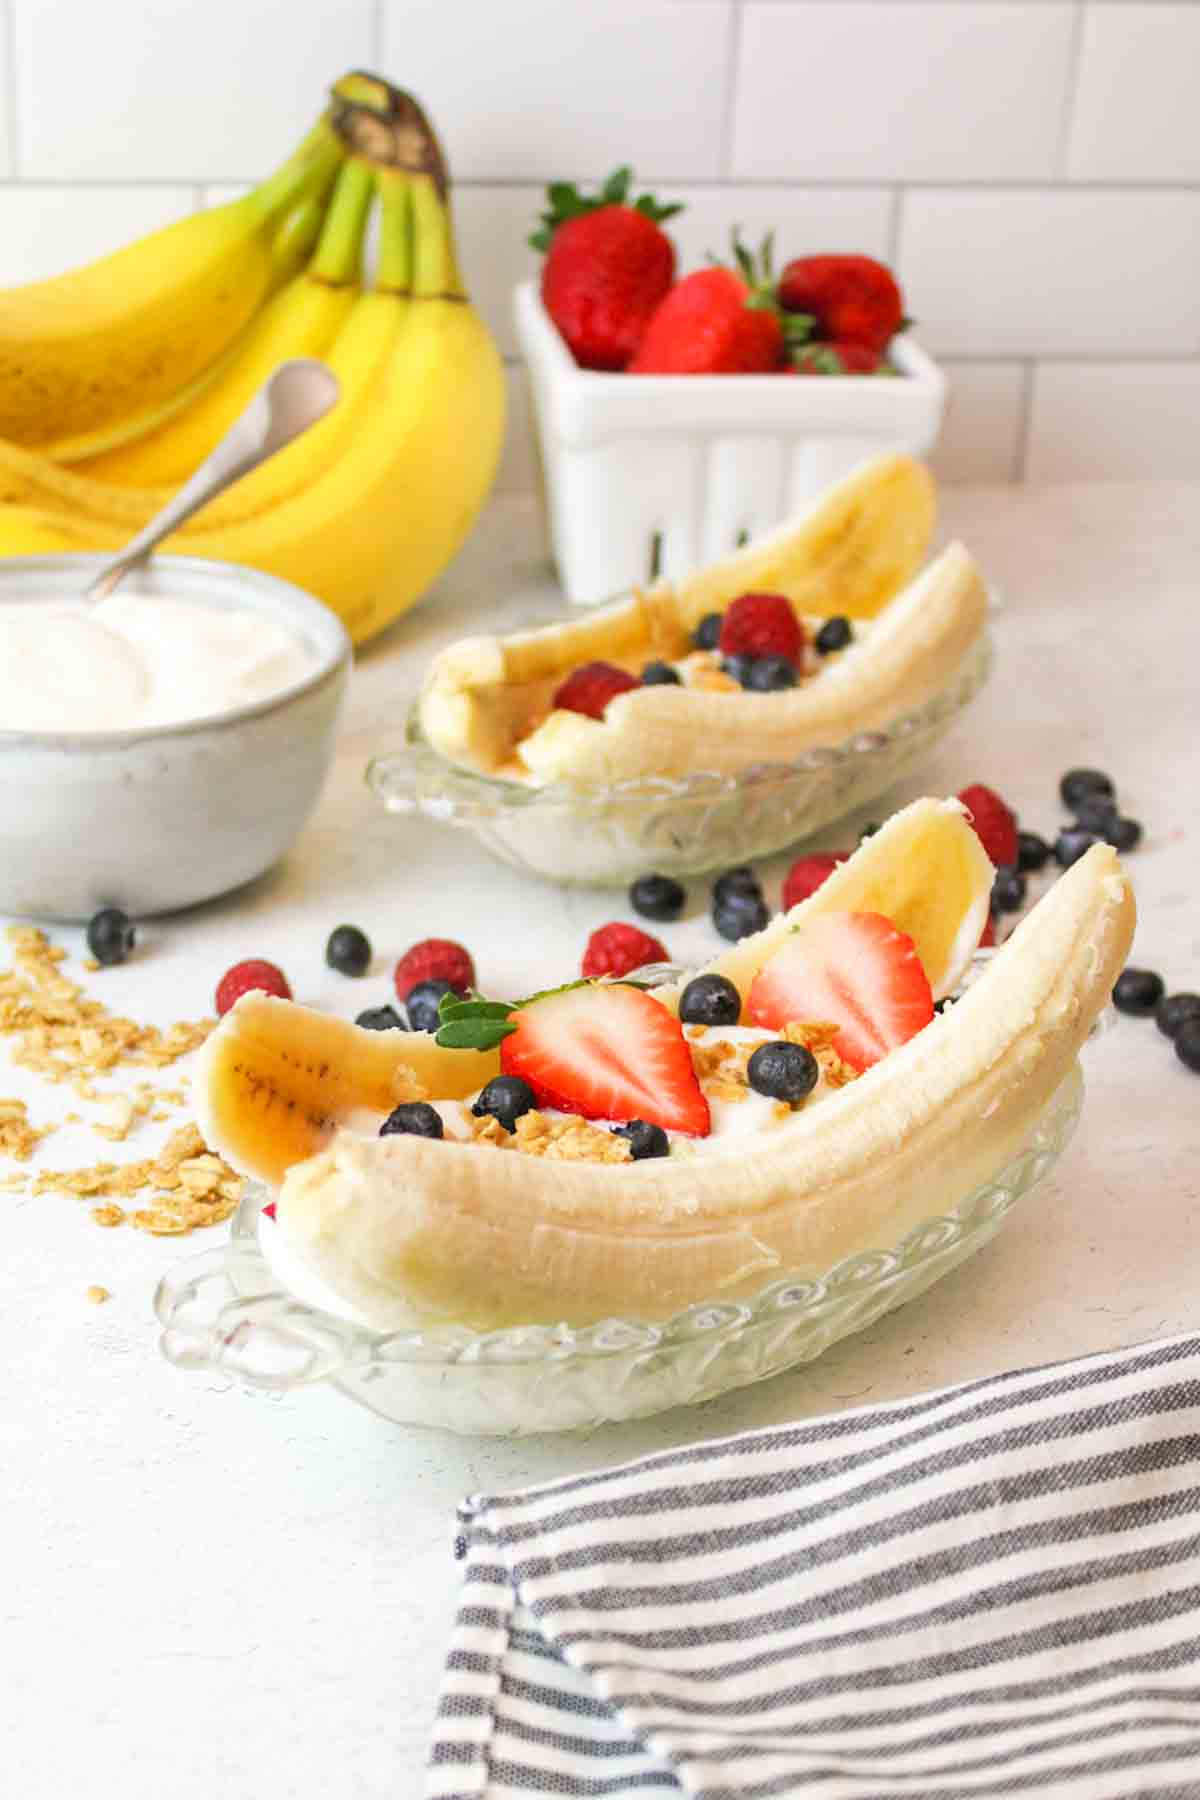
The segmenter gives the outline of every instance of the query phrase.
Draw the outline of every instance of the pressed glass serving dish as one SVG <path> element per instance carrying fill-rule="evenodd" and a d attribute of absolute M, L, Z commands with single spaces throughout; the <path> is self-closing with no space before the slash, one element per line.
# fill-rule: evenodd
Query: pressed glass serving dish
<path fill-rule="evenodd" d="M 991 667 L 991 645 L 984 634 L 940 693 L 917 709 L 898 716 L 881 729 L 856 734 L 835 745 L 808 749 L 789 762 L 758 763 L 730 775 L 699 771 L 673 778 L 638 778 L 606 786 L 533 786 L 474 773 L 447 760 L 423 739 L 415 712 L 410 718 L 406 750 L 371 761 L 367 782 L 384 809 L 474 831 L 488 850 L 507 863 L 552 880 L 579 885 L 624 885 L 651 868 L 663 874 L 690 875 L 768 856 L 834 823 L 899 781 L 921 760 L 983 686 Z"/>
<path fill-rule="evenodd" d="M 266 1191 L 248 1187 L 226 1245 L 188 1258 L 165 1275 L 155 1295 L 164 1355 L 180 1368 L 215 1371 L 252 1388 L 277 1392 L 327 1383 L 389 1420 L 490 1437 L 565 1430 L 630 1419 L 709 1399 L 813 1359 L 839 1340 L 914 1298 L 993 1237 L 1011 1207 L 1051 1169 L 1075 1129 L 1082 1101 L 1082 1077 L 1076 1064 L 1042 1111 L 1013 1160 L 957 1205 L 944 1211 L 931 1191 L 929 1218 L 900 1241 L 852 1255 L 817 1278 L 775 1280 L 747 1300 L 713 1298 L 658 1324 L 615 1317 L 585 1328 L 530 1326 L 485 1332 L 450 1326 L 382 1333 L 303 1300 L 282 1282 L 263 1252 L 262 1231 L 278 1229 L 263 1216 Z"/>

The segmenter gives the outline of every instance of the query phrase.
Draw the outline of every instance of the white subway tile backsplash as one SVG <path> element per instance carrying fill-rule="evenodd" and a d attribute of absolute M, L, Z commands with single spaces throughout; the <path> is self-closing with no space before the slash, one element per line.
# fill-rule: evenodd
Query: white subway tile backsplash
<path fill-rule="evenodd" d="M 1026 475 L 1032 481 L 1049 481 L 1165 477 L 1200 478 L 1200 362 L 1184 363 L 1041 364 L 1035 372 Z"/>
<path fill-rule="evenodd" d="M 191 187 L 24 187 L 9 185 L 0 187 L 0 286 L 7 287 L 41 280 L 108 254 L 133 240 L 192 212 L 195 198 Z"/>
<path fill-rule="evenodd" d="M 1194 4 L 1116 4 L 1088 7 L 1084 23 L 1078 81 L 1068 149 L 1068 173 L 1073 179 L 1108 181 L 1200 181 L 1200 9 Z"/>
<path fill-rule="evenodd" d="M 347 70 L 373 61 L 373 0 L 338 0 L 338 5 L 300 4 L 296 0 L 127 0 L 10 0 L 15 16 L 18 172 L 23 176 L 60 181 L 132 180 L 217 181 L 258 178 L 280 162 L 320 112 L 329 82 Z"/>
<path fill-rule="evenodd" d="M 731 172 L 739 178 L 763 177 L 885 180 L 1032 179 L 1052 176 L 1068 82 L 1073 9 L 1065 4 L 946 4 L 901 0 L 897 3 L 751 1 L 743 10 Z"/>
<path fill-rule="evenodd" d="M 505 356 L 517 355 L 511 300 L 513 286 L 537 272 L 541 259 L 526 243 L 544 203 L 544 187 L 534 186 L 458 187 L 452 193 L 460 261 L 469 294 L 487 321 Z"/>
<path fill-rule="evenodd" d="M 905 196 L 900 225 L 898 264 L 911 311 L 921 320 L 922 338 L 934 353 L 959 355 L 1188 354 L 1200 349 L 1200 191 L 1146 192 L 923 190 Z"/>
<path fill-rule="evenodd" d="M 510 365 L 506 371 L 507 383 L 507 421 L 504 448 L 497 480 L 497 489 L 502 492 L 522 491 L 527 492 L 536 487 L 539 477 L 535 434 L 527 380 L 523 366 Z"/>
<path fill-rule="evenodd" d="M 726 184 L 702 188 L 663 184 L 658 197 L 684 201 L 686 210 L 665 226 L 677 245 L 681 272 L 702 266 L 709 252 L 728 260 L 731 229 L 737 225 L 745 242 L 756 248 L 767 232 L 773 230 L 776 267 L 796 256 L 828 251 L 852 251 L 887 258 L 893 197 L 885 188 L 754 187 Z"/>
<path fill-rule="evenodd" d="M 453 174 L 460 180 L 596 177 L 627 161 L 654 177 L 710 177 L 718 174 L 733 12 L 728 0 L 606 0 L 603 5 L 557 0 L 507 0 L 451 5 L 444 0 L 383 0 L 383 73 L 420 96 L 443 134 Z"/>
<path fill-rule="evenodd" d="M 944 369 L 948 378 L 948 403 L 939 440 L 928 461 L 940 481 L 1006 483 L 1018 476 L 1025 401 L 1026 368 L 1021 362 L 952 363 Z"/>

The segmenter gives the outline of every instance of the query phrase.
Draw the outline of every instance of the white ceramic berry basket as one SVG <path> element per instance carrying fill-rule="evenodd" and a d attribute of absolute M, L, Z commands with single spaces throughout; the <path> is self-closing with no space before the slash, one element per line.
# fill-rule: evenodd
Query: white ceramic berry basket
<path fill-rule="evenodd" d="M 593 604 L 660 575 L 675 577 L 716 560 L 803 509 L 805 504 L 870 456 L 891 451 L 924 456 L 936 442 L 945 406 L 947 378 L 910 336 L 897 337 L 889 353 L 895 376 L 654 376 L 599 373 L 578 368 L 530 281 L 514 291 L 516 329 L 531 383 L 552 549 L 565 592 L 572 603 Z"/>

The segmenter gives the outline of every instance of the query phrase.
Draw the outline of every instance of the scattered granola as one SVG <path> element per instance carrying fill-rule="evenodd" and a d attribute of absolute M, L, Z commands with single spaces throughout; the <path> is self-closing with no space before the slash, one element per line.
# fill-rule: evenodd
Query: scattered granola
<path fill-rule="evenodd" d="M 54 1131 L 54 1125 L 37 1128 L 29 1123 L 26 1103 L 18 1099 L 0 1099 L 0 1152 L 19 1161 L 26 1161 L 39 1143 Z"/>
<path fill-rule="evenodd" d="M 151 1204 L 132 1213 L 133 1224 L 155 1235 L 180 1235 L 200 1226 L 218 1224 L 232 1215 L 242 1194 L 242 1180 L 221 1158 L 209 1152 L 196 1125 L 186 1125 L 175 1132 L 155 1158 L 121 1164 L 99 1163 L 86 1168 L 40 1172 L 35 1179 L 33 1192 L 65 1192 L 84 1198 L 99 1197 L 108 1203 L 92 1208 L 94 1222 L 107 1227 L 121 1225 L 129 1216 L 115 1199 L 130 1199 L 148 1190 L 153 1194 Z"/>
<path fill-rule="evenodd" d="M 102 1304 L 108 1301 L 111 1297 L 110 1291 L 102 1285 L 94 1284 L 87 1288 L 85 1296 L 88 1301 L 94 1304 Z"/>

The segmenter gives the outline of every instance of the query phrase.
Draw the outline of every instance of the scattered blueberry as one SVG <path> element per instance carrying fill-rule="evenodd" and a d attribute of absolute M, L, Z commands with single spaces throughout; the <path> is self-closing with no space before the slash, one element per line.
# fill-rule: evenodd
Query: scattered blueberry
<path fill-rule="evenodd" d="M 367 1009 L 357 1015 L 354 1023 L 365 1029 L 378 1031 L 394 1029 L 407 1030 L 404 1020 L 392 1005 L 386 1004 L 381 1006 Z"/>
<path fill-rule="evenodd" d="M 853 633 L 849 618 L 839 615 L 830 618 L 822 626 L 815 637 L 815 648 L 819 654 L 824 655 L 842 650 L 853 640 Z"/>
<path fill-rule="evenodd" d="M 1036 872 L 1043 869 L 1051 854 L 1051 847 L 1047 841 L 1038 834 L 1022 831 L 1018 835 L 1018 855 L 1017 868 L 1022 872 Z"/>
<path fill-rule="evenodd" d="M 768 908 L 761 895 L 733 892 L 713 907 L 712 916 L 714 927 L 720 935 L 730 941 L 735 942 L 764 928 L 769 920 Z"/>
<path fill-rule="evenodd" d="M 1183 1025 L 1190 1020 L 1200 1020 L 1200 994 L 1181 992 L 1161 998 L 1155 1008 L 1156 1023 L 1160 1031 L 1169 1038 L 1175 1039 Z"/>
<path fill-rule="evenodd" d="M 1101 840 L 1097 834 L 1075 827 L 1069 827 L 1060 832 L 1054 843 L 1053 852 L 1055 859 L 1062 868 L 1068 868 L 1081 858 L 1091 846 Z"/>
<path fill-rule="evenodd" d="M 725 977 L 713 973 L 694 977 L 684 988 L 679 1004 L 679 1019 L 685 1023 L 713 1026 L 726 1026 L 738 1024 L 741 1012 L 741 997 L 735 985 Z"/>
<path fill-rule="evenodd" d="M 716 611 L 702 617 L 693 633 L 693 644 L 700 649 L 711 650 L 717 648 L 722 624 L 722 615 Z"/>
<path fill-rule="evenodd" d="M 119 908 L 111 907 L 97 912 L 88 923 L 85 936 L 88 948 L 97 962 L 106 967 L 124 963 L 135 943 L 135 929 L 128 916 Z"/>
<path fill-rule="evenodd" d="M 1176 1053 L 1180 1061 L 1190 1070 L 1200 1073 L 1200 1019 L 1193 1018 L 1186 1021 L 1180 1028 L 1174 1040 Z"/>
<path fill-rule="evenodd" d="M 712 898 L 714 905 L 722 904 L 735 893 L 747 894 L 758 898 L 762 897 L 761 883 L 752 869 L 746 866 L 739 866 L 725 872 L 715 879 L 712 889 Z"/>
<path fill-rule="evenodd" d="M 361 930 L 351 925 L 343 925 L 336 928 L 331 934 L 326 945 L 325 958 L 329 967 L 347 976 L 359 977 L 365 974 L 371 961 L 372 949 L 369 940 Z"/>
<path fill-rule="evenodd" d="M 448 994 L 453 994 L 458 998 L 457 991 L 446 980 L 432 979 L 415 984 L 409 991 L 405 1003 L 410 1028 L 415 1031 L 437 1032 L 440 1024 L 439 1007 L 442 998 Z"/>
<path fill-rule="evenodd" d="M 681 915 L 686 899 L 686 892 L 682 884 L 667 875 L 649 874 L 634 881 L 629 890 L 629 897 L 632 908 L 643 917 L 658 921 L 673 921 Z"/>
<path fill-rule="evenodd" d="M 747 687 L 749 674 L 754 665 L 754 658 L 744 654 L 736 653 L 724 658 L 722 662 L 722 670 L 743 687 Z"/>
<path fill-rule="evenodd" d="M 797 682 L 797 670 L 791 661 L 781 656 L 770 656 L 754 660 L 745 676 L 743 684 L 747 690 L 758 692 L 776 692 L 794 687 Z"/>
<path fill-rule="evenodd" d="M 518 1076 L 502 1075 L 494 1078 L 485 1086 L 471 1108 L 472 1114 L 478 1117 L 490 1115 L 496 1118 L 505 1130 L 510 1133 L 514 1131 L 517 1119 L 535 1108 L 536 1096 L 531 1085 Z"/>
<path fill-rule="evenodd" d="M 659 660 L 653 660 L 645 665 L 641 674 L 642 685 L 682 685 L 682 678 L 678 670 L 669 663 Z"/>
<path fill-rule="evenodd" d="M 747 1067 L 747 1079 L 752 1090 L 771 1098 L 794 1103 L 807 1097 L 819 1080 L 819 1067 L 813 1053 L 805 1046 L 780 1040 L 763 1044 L 751 1055 Z"/>
<path fill-rule="evenodd" d="M 1116 981 L 1112 994 L 1113 1005 L 1120 1011 L 1137 1016 L 1145 1016 L 1154 1013 L 1159 1002 L 1164 997 L 1165 985 L 1161 977 L 1152 971 L 1127 966 Z"/>
<path fill-rule="evenodd" d="M 388 1116 L 380 1127 L 379 1135 L 410 1134 L 432 1139 L 441 1139 L 444 1134 L 443 1120 L 434 1107 L 426 1102 L 410 1102 L 398 1105 Z"/>
<path fill-rule="evenodd" d="M 1084 768 L 1068 770 L 1061 778 L 1059 791 L 1063 804 L 1074 813 L 1085 798 L 1097 796 L 1115 798 L 1115 789 L 1111 778 L 1102 771 Z"/>
<path fill-rule="evenodd" d="M 632 1160 L 642 1160 L 666 1156 L 669 1152 L 669 1142 L 666 1131 L 659 1125 L 636 1118 L 623 1125 L 613 1126 L 612 1135 L 623 1137 L 629 1143 Z"/>
<path fill-rule="evenodd" d="M 991 910 L 995 913 L 1005 913 L 1019 911 L 1026 898 L 1026 877 L 1016 868 L 1002 865 L 997 869 L 991 892 Z"/>
<path fill-rule="evenodd" d="M 1140 842 L 1143 834 L 1143 829 L 1139 821 L 1121 816 L 1114 816 L 1102 832 L 1103 840 L 1120 852 L 1128 852 L 1134 850 Z"/>
<path fill-rule="evenodd" d="M 1118 809 L 1115 800 L 1102 796 L 1086 797 L 1074 810 L 1075 816 L 1075 824 L 1080 828 L 1102 835 L 1111 822 L 1117 817 Z"/>

